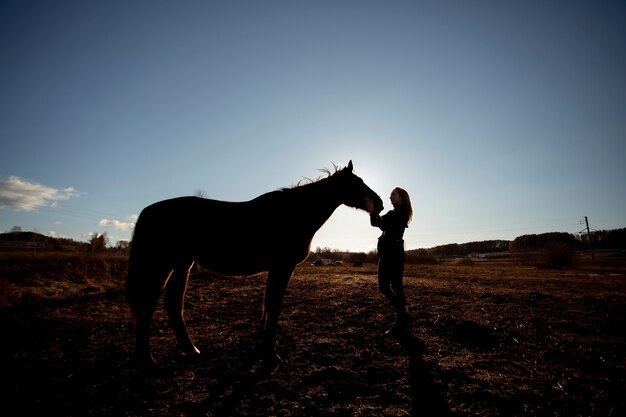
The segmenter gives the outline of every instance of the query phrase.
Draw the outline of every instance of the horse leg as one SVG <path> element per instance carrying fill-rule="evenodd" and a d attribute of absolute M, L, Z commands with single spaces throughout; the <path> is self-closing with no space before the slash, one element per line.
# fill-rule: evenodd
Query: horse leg
<path fill-rule="evenodd" d="M 185 354 L 199 354 L 200 352 L 195 346 L 191 340 L 183 317 L 184 309 L 184 302 L 190 270 L 193 266 L 193 262 L 186 270 L 185 267 L 177 267 L 170 276 L 166 286 L 166 291 L 164 305 L 169 318 L 170 324 L 174 331 L 178 342 L 177 348 Z"/>
<path fill-rule="evenodd" d="M 276 355 L 276 338 L 277 322 L 281 311 L 285 293 L 290 279 L 294 271 L 295 267 L 285 267 L 287 268 L 273 269 L 269 271 L 267 281 L 264 298 L 261 322 L 261 347 L 262 359 L 272 365 L 281 359 Z"/>
<path fill-rule="evenodd" d="M 150 325 L 160 296 L 163 283 L 147 280 L 143 280 L 144 287 L 136 289 L 131 299 L 131 308 L 134 316 L 135 326 L 136 356 L 139 362 L 148 365 L 156 365 L 157 363 L 151 352 L 150 343 Z M 146 277 L 153 275 L 141 274 Z"/>
<path fill-rule="evenodd" d="M 156 306 L 156 301 L 153 304 L 149 306 L 145 304 L 141 306 L 135 314 L 136 326 L 136 332 L 135 336 L 136 344 L 136 356 L 139 362 L 148 365 L 156 365 L 157 363 L 151 352 L 149 337 L 150 338 L 149 330 L 151 322 Z"/>

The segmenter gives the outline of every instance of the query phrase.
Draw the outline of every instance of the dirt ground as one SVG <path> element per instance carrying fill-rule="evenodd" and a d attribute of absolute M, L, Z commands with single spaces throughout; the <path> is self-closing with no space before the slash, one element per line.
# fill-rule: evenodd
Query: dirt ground
<path fill-rule="evenodd" d="M 198 357 L 180 357 L 163 311 L 159 308 L 153 324 L 152 348 L 163 369 L 148 373 L 138 369 L 132 360 L 133 342 L 122 288 L 96 293 L 84 292 L 59 300 L 31 301 L 0 309 L 2 415 L 37 416 L 376 416 L 625 416 L 626 348 L 626 267 L 594 264 L 561 271 L 478 261 L 471 263 L 407 267 L 405 285 L 411 313 L 416 317 L 408 336 L 397 338 L 382 335 L 393 320 L 392 311 L 377 290 L 375 266 L 299 266 L 289 286 L 278 334 L 280 366 L 269 373 L 256 362 L 257 333 L 265 276 L 227 278 L 206 274 L 194 274 L 188 289 L 185 315 L 190 332 L 202 354 Z"/>

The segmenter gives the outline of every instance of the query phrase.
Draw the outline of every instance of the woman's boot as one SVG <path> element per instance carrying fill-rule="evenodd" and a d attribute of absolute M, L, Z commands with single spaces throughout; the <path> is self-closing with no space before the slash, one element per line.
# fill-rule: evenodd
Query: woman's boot
<path fill-rule="evenodd" d="M 395 335 L 400 334 L 406 331 L 409 324 L 413 321 L 413 317 L 404 309 L 400 309 L 396 311 L 396 317 L 395 321 L 393 325 L 390 329 L 385 332 L 386 335 Z"/>

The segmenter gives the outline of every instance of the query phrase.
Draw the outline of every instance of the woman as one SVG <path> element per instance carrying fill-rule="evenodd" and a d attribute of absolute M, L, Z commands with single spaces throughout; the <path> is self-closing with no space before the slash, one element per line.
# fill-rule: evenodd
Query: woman
<path fill-rule="evenodd" d="M 380 291 L 390 302 L 396 311 L 396 319 L 393 327 L 385 334 L 395 334 L 404 331 L 412 318 L 406 311 L 406 300 L 403 287 L 403 277 L 405 258 L 403 234 L 412 218 L 413 212 L 411 203 L 408 193 L 403 188 L 395 187 L 389 198 L 394 209 L 382 216 L 376 213 L 371 202 L 366 203 L 370 216 L 372 226 L 379 227 L 383 232 L 378 241 L 378 278 Z"/>

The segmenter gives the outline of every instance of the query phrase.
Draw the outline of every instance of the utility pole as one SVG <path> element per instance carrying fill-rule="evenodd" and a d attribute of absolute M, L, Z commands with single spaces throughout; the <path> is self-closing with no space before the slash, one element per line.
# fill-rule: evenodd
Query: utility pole
<path fill-rule="evenodd" d="M 592 259 L 594 259 L 594 254 L 591 240 L 589 224 L 587 216 L 585 216 L 586 227 L 588 236 L 589 245 Z"/>

